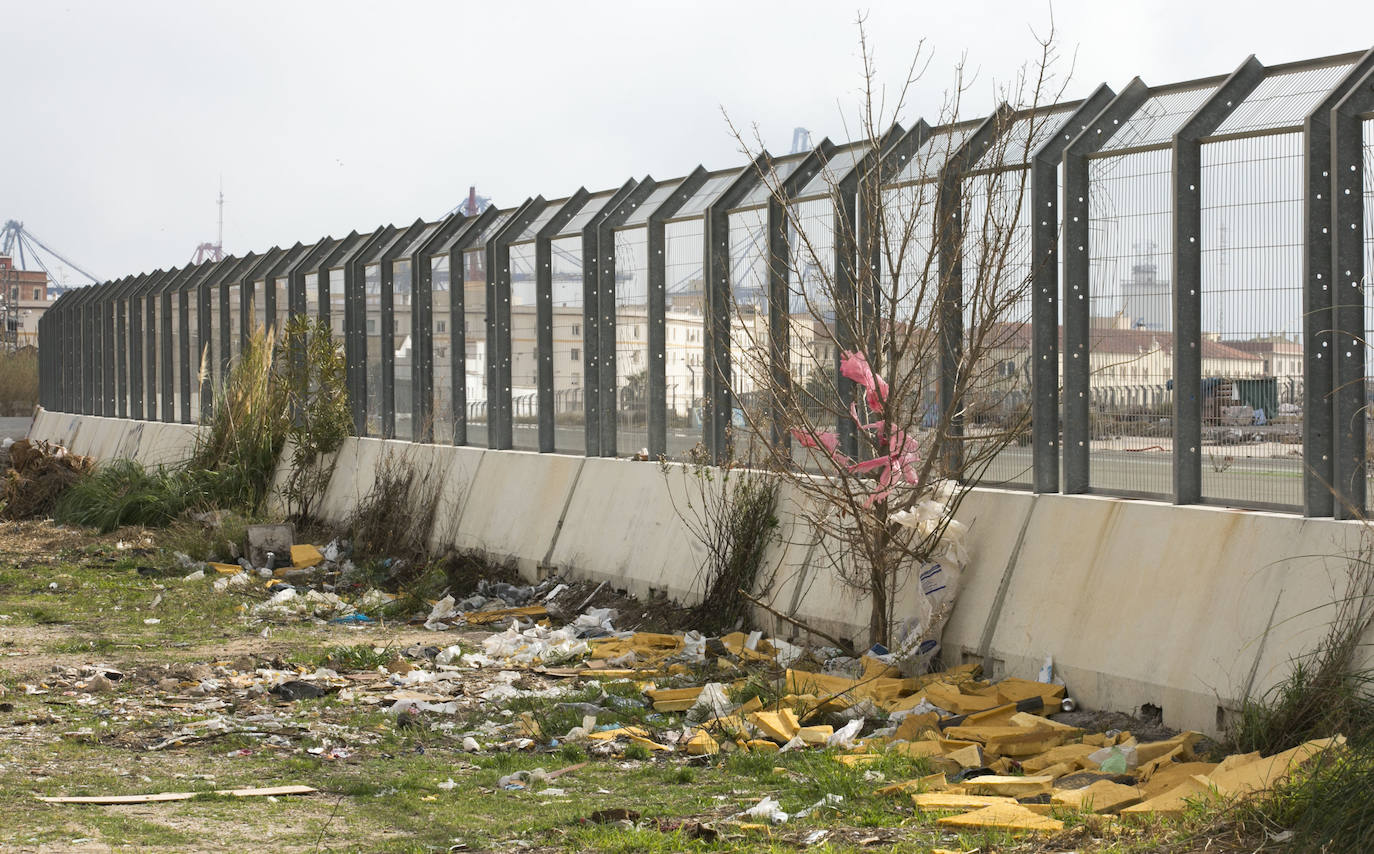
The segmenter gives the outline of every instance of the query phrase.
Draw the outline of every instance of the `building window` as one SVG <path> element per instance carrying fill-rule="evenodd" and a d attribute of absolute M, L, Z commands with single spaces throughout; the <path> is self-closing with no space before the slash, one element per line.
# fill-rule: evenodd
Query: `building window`
<path fill-rule="evenodd" d="M 571 327 L 571 334 L 575 336 L 581 335 L 581 329 L 580 324 L 573 324 Z"/>
<path fill-rule="evenodd" d="M 366 326 L 368 335 L 377 335 L 377 322 L 376 318 L 368 318 Z"/>
<path fill-rule="evenodd" d="M 571 360 L 576 361 L 581 358 L 580 348 L 572 348 L 570 352 L 570 356 Z"/>
<path fill-rule="evenodd" d="M 42 301 L 42 290 L 39 288 L 35 288 L 33 292 L 33 299 L 36 301 Z"/>
<path fill-rule="evenodd" d="M 447 332 L 447 321 L 443 320 L 437 320 L 437 333 L 443 334 Z"/>

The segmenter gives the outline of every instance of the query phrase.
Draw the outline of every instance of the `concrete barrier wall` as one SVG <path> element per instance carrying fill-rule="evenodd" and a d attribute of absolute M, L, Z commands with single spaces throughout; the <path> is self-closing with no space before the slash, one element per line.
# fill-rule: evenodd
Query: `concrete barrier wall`
<path fill-rule="evenodd" d="M 1048 655 L 1083 707 L 1133 710 L 1148 702 L 1161 708 L 1167 725 L 1217 733 L 1246 690 L 1261 692 L 1284 677 L 1291 657 L 1311 649 L 1323 635 L 1346 584 L 1347 558 L 1360 547 L 1360 524 L 1278 514 L 1090 496 L 1045 495 L 977 488 L 966 497 L 958 516 L 967 526 L 971 564 L 963 574 L 958 602 L 944 633 L 945 663 L 979 660 L 991 675 L 1035 676 Z M 663 594 L 688 603 L 701 593 L 699 574 L 706 552 L 679 515 L 700 494 L 680 470 L 618 460 L 351 438 L 344 446 L 322 503 L 324 517 L 341 522 L 365 498 L 382 469 L 410 464 L 439 496 L 431 542 L 514 562 L 527 579 L 551 572 L 600 581 L 642 596 Z M 768 553 L 774 586 L 763 594 L 772 606 L 824 631 L 864 643 L 869 606 L 837 578 L 824 547 L 813 543 L 798 510 L 802 497 L 784 488 L 779 510 L 782 538 Z M 123 454 L 147 463 L 168 461 L 194 444 L 195 427 L 39 412 L 30 434 L 106 460 Z M 760 611 L 759 623 L 785 638 L 799 633 L 785 622 Z M 909 586 L 899 598 L 898 614 L 909 612 L 916 591 Z"/>

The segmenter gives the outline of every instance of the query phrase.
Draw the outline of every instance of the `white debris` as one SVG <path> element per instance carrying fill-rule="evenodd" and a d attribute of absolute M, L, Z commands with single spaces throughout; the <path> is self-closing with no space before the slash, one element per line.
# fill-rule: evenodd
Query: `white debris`
<path fill-rule="evenodd" d="M 864 719 L 855 719 L 846 724 L 838 730 L 834 731 L 827 739 L 826 743 L 828 747 L 838 747 L 842 749 L 848 749 L 852 747 L 855 738 L 859 733 L 864 723 Z"/>
<path fill-rule="evenodd" d="M 425 623 L 425 628 L 435 632 L 445 630 L 449 627 L 443 621 L 450 619 L 457 614 L 456 601 L 453 596 L 447 595 L 435 603 Z"/>
<path fill-rule="evenodd" d="M 751 818 L 764 819 L 773 824 L 781 824 L 788 821 L 789 815 L 781 810 L 779 803 L 770 796 L 766 796 L 754 806 L 740 814 Z"/>

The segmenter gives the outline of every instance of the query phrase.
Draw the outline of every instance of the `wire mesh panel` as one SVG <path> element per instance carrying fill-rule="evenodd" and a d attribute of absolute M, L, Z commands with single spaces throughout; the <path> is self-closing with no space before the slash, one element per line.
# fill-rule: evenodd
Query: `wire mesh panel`
<path fill-rule="evenodd" d="M 267 282 L 262 278 L 253 282 L 252 289 L 250 295 L 252 315 L 252 324 L 249 331 L 254 334 L 259 330 L 266 330 L 268 326 L 266 295 Z"/>
<path fill-rule="evenodd" d="M 965 459 L 971 475 L 984 485 L 1030 487 L 1033 473 L 1030 443 L 1031 347 L 1031 310 L 1030 199 L 1028 170 L 1017 168 L 986 173 L 964 181 L 962 208 L 964 237 L 962 267 L 963 303 L 965 327 L 963 369 L 969 372 L 965 409 Z"/>
<path fill-rule="evenodd" d="M 381 278 L 380 264 L 365 265 L 364 278 L 364 299 L 366 403 L 366 419 L 365 436 L 381 436 L 382 345 Z"/>
<path fill-rule="evenodd" d="M 1090 379 L 1090 486 L 1094 490 L 1167 496 L 1172 493 L 1172 333 L 1170 149 L 1102 157 L 1090 162 L 1089 225 L 1089 274 L 1090 326 L 1088 342 Z M 1140 125 L 1142 133 L 1155 125 Z"/>
<path fill-rule="evenodd" d="M 202 344 L 203 358 L 211 395 L 221 382 L 221 356 L 223 344 L 221 293 L 223 284 L 217 284 L 209 290 L 208 298 L 209 310 L 209 335 Z"/>
<path fill-rule="evenodd" d="M 189 374 L 189 423 L 198 423 L 200 416 L 201 375 L 206 368 L 204 345 L 200 335 L 198 297 L 197 290 L 193 289 L 183 294 L 185 298 L 184 311 L 186 321 L 187 339 L 185 350 L 191 361 L 181 369 Z M 186 378 L 183 378 L 177 387 L 179 392 L 186 388 Z M 184 414 L 187 410 L 185 403 L 179 403 L 179 412 Z M 180 360 L 182 351 L 178 351 L 175 359 Z"/>
<path fill-rule="evenodd" d="M 303 275 L 305 295 L 306 317 L 313 322 L 321 316 L 321 308 L 319 296 L 319 276 L 317 272 L 309 272 Z"/>
<path fill-rule="evenodd" d="M 181 357 L 181 345 L 179 300 L 176 293 L 172 292 L 166 304 L 159 298 L 160 321 L 165 319 L 166 334 L 170 337 L 171 359 L 165 366 L 170 369 L 170 386 L 165 382 L 160 384 L 159 417 L 163 411 L 162 406 L 167 402 L 173 415 L 169 420 L 175 421 L 179 419 L 181 379 L 184 368 Z M 170 402 L 165 399 L 169 388 L 171 396 Z"/>
<path fill-rule="evenodd" d="M 467 444 L 486 446 L 488 417 L 486 376 L 488 347 L 486 323 L 486 277 L 484 253 L 480 248 L 463 252 L 464 322 L 465 347 L 464 360 L 466 403 Z"/>
<path fill-rule="evenodd" d="M 392 262 L 393 367 L 392 398 L 395 435 L 396 439 L 411 440 L 416 437 L 414 417 L 413 361 L 415 356 L 413 330 L 413 266 L 410 257 L 405 257 Z"/>
<path fill-rule="evenodd" d="M 512 432 L 514 449 L 539 450 L 538 352 L 537 319 L 536 245 L 533 241 L 510 245 L 511 329 L 511 392 L 513 425 Z"/>
<path fill-rule="evenodd" d="M 734 455 L 741 461 L 757 461 L 767 455 L 767 444 L 771 439 L 770 406 L 771 369 L 770 350 L 767 207 L 756 207 L 729 213 L 729 282 L 732 308 L 730 341 L 731 387 L 735 410 L 732 415 Z"/>
<path fill-rule="evenodd" d="M 570 235 L 551 240 L 552 351 L 554 392 L 553 397 L 555 430 L 554 447 L 559 453 L 584 453 L 586 446 L 585 424 L 586 420 L 585 406 L 587 382 L 584 376 L 584 293 L 582 237 Z"/>
<path fill-rule="evenodd" d="M 1300 506 L 1302 502 L 1303 308 L 1303 137 L 1298 132 L 1210 142 L 1202 146 L 1201 292 L 1202 366 L 1202 496 L 1207 499 L 1244 504 Z"/>
<path fill-rule="evenodd" d="M 704 333 L 704 281 L 703 258 L 704 225 L 701 217 L 670 222 L 665 225 L 665 308 L 666 448 L 668 457 L 677 457 L 695 447 L 702 439 L 702 406 L 705 384 Z"/>
<path fill-rule="evenodd" d="M 170 319 L 161 302 L 160 296 L 155 290 L 147 293 L 144 299 L 145 305 L 151 308 L 151 322 L 147 331 L 147 341 L 145 345 L 145 397 L 148 403 L 144 415 L 147 420 L 157 420 L 161 418 L 163 394 L 164 390 L 161 381 L 161 355 L 163 339 L 168 333 L 168 323 Z"/>
<path fill-rule="evenodd" d="M 449 255 L 445 254 L 430 258 L 431 271 L 432 397 L 429 413 L 434 423 L 434 441 L 439 444 L 452 444 L 454 432 L 453 381 L 454 360 L 452 318 L 452 296 Z"/>
<path fill-rule="evenodd" d="M 280 339 L 284 332 L 290 313 L 289 280 L 284 274 L 274 278 L 272 286 L 274 298 L 274 316 L 271 320 L 277 338 Z"/>
<path fill-rule="evenodd" d="M 648 269 L 647 228 L 641 226 L 614 231 L 615 273 L 615 404 L 617 453 L 622 456 L 636 454 L 648 447 L 649 391 L 649 358 Z"/>
<path fill-rule="evenodd" d="M 226 339 L 231 363 L 236 361 L 241 351 L 242 339 L 242 304 L 241 300 L 242 284 L 236 283 L 228 286 L 228 330 Z"/>
<path fill-rule="evenodd" d="M 782 418 L 787 427 L 809 434 L 808 426 L 818 432 L 832 431 L 844 410 L 838 396 L 837 356 L 834 333 L 835 313 L 833 301 L 836 245 L 834 202 L 828 197 L 797 202 L 791 205 L 788 241 L 788 284 L 789 350 L 788 361 L 797 404 Z M 792 457 L 799 464 L 812 469 L 823 469 L 823 462 L 815 456 L 822 451 L 795 440 L 792 444 Z"/>

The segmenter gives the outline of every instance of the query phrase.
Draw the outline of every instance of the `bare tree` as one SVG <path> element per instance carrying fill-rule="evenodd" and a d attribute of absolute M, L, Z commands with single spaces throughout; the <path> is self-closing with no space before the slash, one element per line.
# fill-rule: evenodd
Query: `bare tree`
<path fill-rule="evenodd" d="M 809 160 L 760 157 L 761 140 L 730 126 L 767 190 L 774 216 L 784 216 L 790 241 L 786 259 L 774 259 L 770 280 L 786 279 L 786 310 L 733 283 L 730 365 L 717 365 L 736 402 L 733 455 L 776 471 L 795 489 L 818 546 L 840 578 L 870 602 L 870 641 L 909 652 L 937 638 L 953 596 L 918 596 L 919 614 L 898 614 L 897 599 L 922 570 L 957 574 L 962 566 L 961 526 L 951 518 L 969 488 L 1007 446 L 1029 432 L 1030 283 L 1032 275 L 1027 208 L 1031 157 L 1056 126 L 1051 105 L 1061 92 L 1053 34 L 1036 38 L 1040 56 L 995 90 L 1001 105 L 989 118 L 966 121 L 960 110 L 972 84 L 963 60 L 958 63 L 937 124 L 903 131 L 896 123 L 930 63 L 922 44 L 893 100 L 880 87 L 862 16 L 858 21 L 863 68 L 855 147 L 820 146 Z M 798 186 L 819 179 L 826 185 L 823 198 L 798 199 Z"/>

